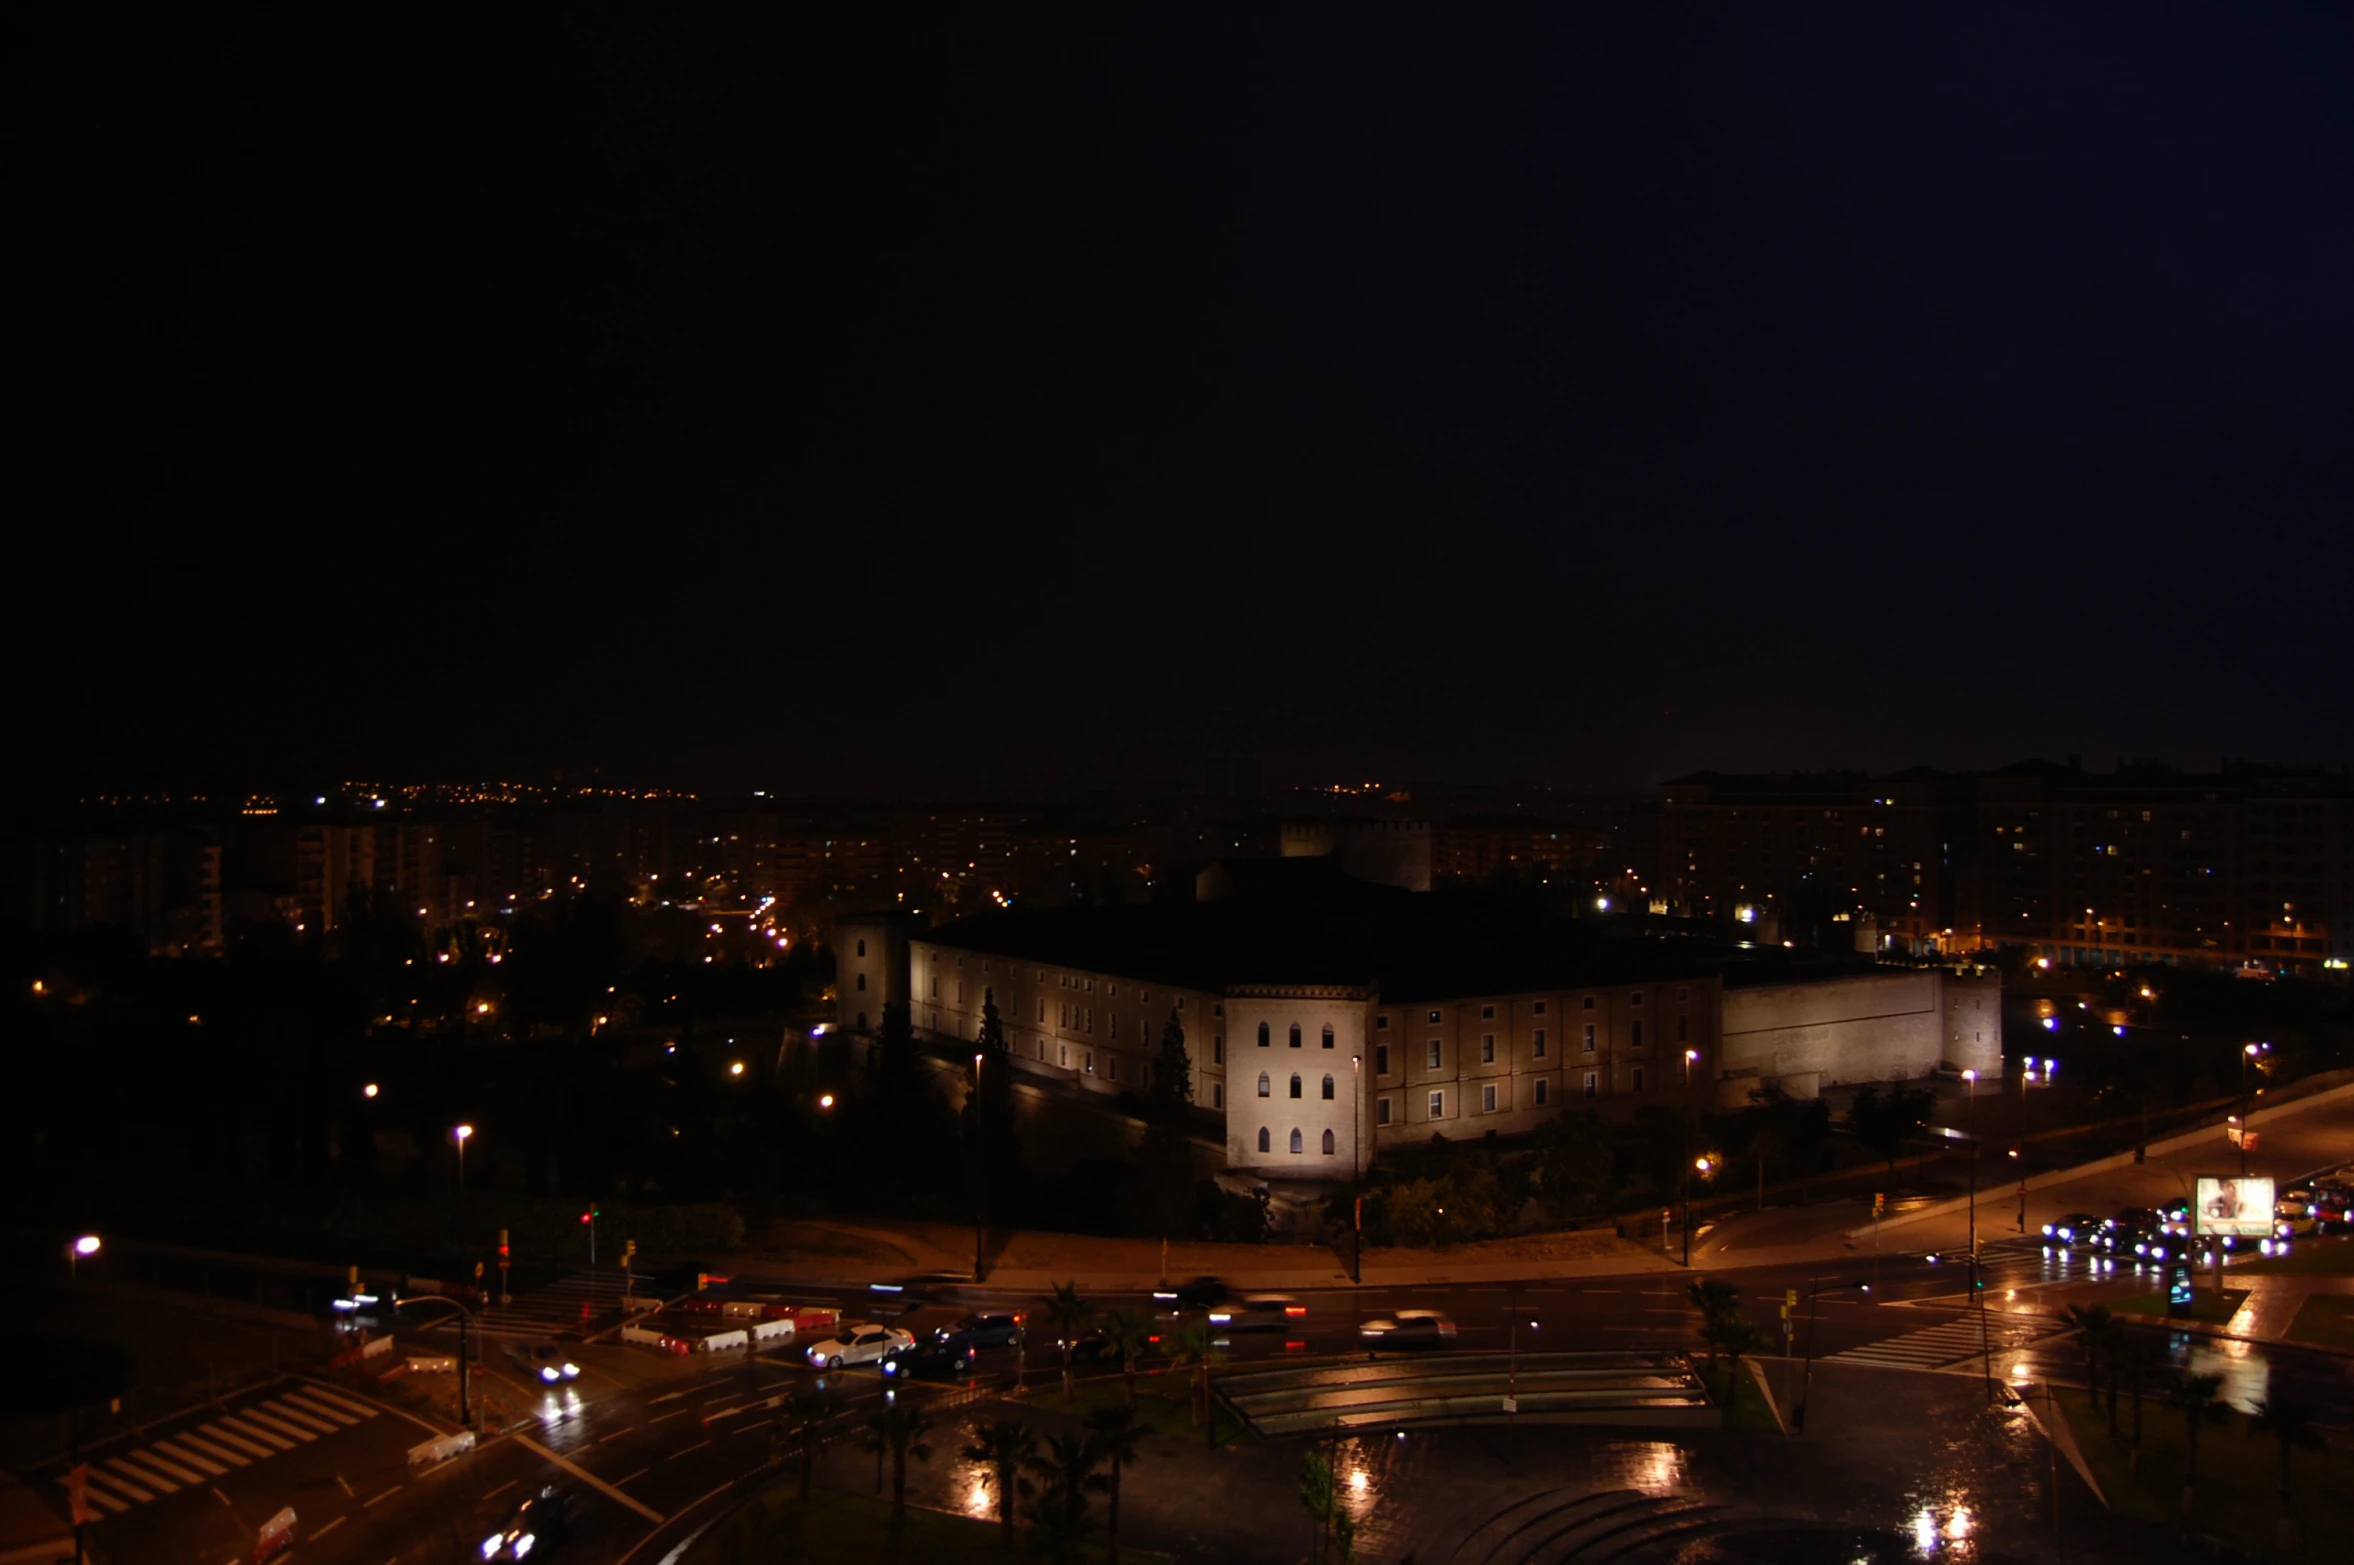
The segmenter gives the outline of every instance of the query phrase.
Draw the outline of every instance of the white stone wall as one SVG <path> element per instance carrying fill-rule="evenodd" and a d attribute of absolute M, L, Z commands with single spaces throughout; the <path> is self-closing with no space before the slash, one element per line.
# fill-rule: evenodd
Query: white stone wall
<path fill-rule="evenodd" d="M 1231 993 L 1226 999 L 1228 1056 L 1227 1156 L 1229 1169 L 1285 1180 L 1345 1180 L 1370 1161 L 1376 1135 L 1365 1097 L 1367 997 L 1360 993 L 1323 989 Z M 1323 1082 L 1330 1077 L 1334 1096 L 1323 1097 Z M 1331 1133 L 1333 1151 L 1323 1151 L 1325 1133 Z M 1258 1096 L 1261 1076 L 1267 1081 L 1267 1097 Z M 1260 1131 L 1267 1132 L 1267 1150 L 1259 1149 Z M 1268 1040 L 1264 1047 L 1257 1041 L 1263 1024 Z M 1291 1096 L 1293 1079 L 1299 1081 L 1299 1097 Z M 1331 1047 L 1325 1047 L 1325 1029 L 1331 1029 Z M 1300 1151 L 1291 1150 L 1295 1131 Z M 1296 1027 L 1300 1045 L 1290 1043 Z"/>
<path fill-rule="evenodd" d="M 1999 978 L 1961 979 L 1940 970 L 1890 970 L 1787 984 L 1726 989 L 1723 1001 L 1722 1066 L 1729 1076 L 1753 1072 L 1764 1081 L 1817 1075 L 1822 1086 L 1919 1079 L 1945 1064 L 2000 1075 Z"/>

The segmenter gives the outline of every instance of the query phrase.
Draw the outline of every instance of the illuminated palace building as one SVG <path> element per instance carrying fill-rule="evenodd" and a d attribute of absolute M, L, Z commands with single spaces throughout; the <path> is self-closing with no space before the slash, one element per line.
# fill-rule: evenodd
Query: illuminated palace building
<path fill-rule="evenodd" d="M 2230 765 L 2213 774 L 2187 774 L 2148 762 L 2096 774 L 2071 764 L 2030 762 L 1988 773 L 1693 775 L 1666 784 L 1663 800 L 1630 823 L 1656 908 L 1718 919 L 1746 913 L 1780 936 L 1865 950 L 1965 953 L 2008 945 L 2068 965 L 2194 964 L 2304 978 L 2344 974 L 2354 956 L 2354 782 L 2345 771 Z"/>
<path fill-rule="evenodd" d="M 1475 892 L 1413 892 L 1353 879 L 1330 859 L 1302 858 L 1206 870 L 1203 899 L 1189 904 L 998 911 L 923 930 L 885 916 L 846 918 L 836 927 L 841 1025 L 871 1034 L 888 1002 L 907 1003 L 918 1037 L 944 1052 L 969 1048 L 993 999 L 1013 1061 L 1032 1080 L 1111 1098 L 1144 1091 L 1168 1021 L 1182 1028 L 1196 1106 L 1223 1120 L 1227 1167 L 1272 1180 L 1344 1180 L 1382 1145 L 1527 1133 L 1569 1104 L 1622 1116 L 1647 1103 L 1740 1103 L 1761 1086 L 1808 1097 L 1833 1084 L 1917 1078 L 1940 1070 L 2000 1072 L 1999 979 L 1984 971 L 1814 954 L 1671 930 L 1658 920 L 1552 915 L 1525 901 Z"/>

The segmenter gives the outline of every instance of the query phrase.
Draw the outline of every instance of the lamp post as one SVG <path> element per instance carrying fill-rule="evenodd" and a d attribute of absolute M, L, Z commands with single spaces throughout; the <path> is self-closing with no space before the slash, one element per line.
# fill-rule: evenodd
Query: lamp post
<path fill-rule="evenodd" d="M 472 1427 L 469 1386 L 470 1374 L 469 1326 L 473 1324 L 473 1312 L 457 1300 L 441 1295 L 421 1295 L 393 1300 L 393 1309 L 420 1304 L 442 1304 L 457 1312 L 460 1337 L 458 1361 L 462 1426 Z"/>
<path fill-rule="evenodd" d="M 1361 1288 L 1362 1179 L 1361 1136 L 1362 1055 L 1352 1054 L 1352 1183 L 1355 1188 L 1352 1206 L 1352 1283 Z"/>
<path fill-rule="evenodd" d="M 1971 1118 L 1974 1107 L 1975 1085 L 1978 1073 L 1973 1069 L 1966 1069 L 1961 1073 L 1966 1087 L 1965 1110 L 1965 1122 L 1968 1123 Z"/>
<path fill-rule="evenodd" d="M 1691 1174 L 1696 1171 L 1704 1178 L 1713 1175 L 1715 1164 L 1711 1157 L 1705 1154 L 1687 1163 L 1684 1173 L 1682 1205 L 1683 1263 L 1688 1269 L 1691 1263 L 1691 1241 L 1692 1219 L 1690 1204 L 1691 1198 Z"/>
<path fill-rule="evenodd" d="M 65 1251 L 69 1264 L 69 1286 L 78 1290 L 78 1263 L 79 1259 L 97 1254 L 102 1247 L 102 1240 L 96 1235 L 86 1234 L 76 1238 L 67 1246 Z"/>
<path fill-rule="evenodd" d="M 458 1157 L 458 1192 L 462 1200 L 464 1190 L 464 1156 L 467 1143 L 474 1134 L 474 1127 L 466 1122 L 453 1127 L 451 1134 L 456 1145 Z"/>
<path fill-rule="evenodd" d="M 1816 1317 L 1816 1301 L 1824 1285 L 1842 1281 L 1837 1278 L 1809 1279 L 1807 1338 L 1800 1395 L 1795 1405 L 1792 1420 L 1794 1432 L 1803 1433 L 1808 1405 L 1810 1400 L 1812 1351 Z M 1868 1297 L 1872 1291 L 1870 1283 L 1859 1282 L 1850 1285 Z"/>
<path fill-rule="evenodd" d="M 983 1278 L 987 1169 L 987 1149 L 984 1143 L 985 1133 L 978 1103 L 983 1065 L 983 1054 L 977 1051 L 973 1056 L 975 1109 L 974 1117 L 975 1199 L 975 1253 L 974 1280 L 977 1285 Z"/>

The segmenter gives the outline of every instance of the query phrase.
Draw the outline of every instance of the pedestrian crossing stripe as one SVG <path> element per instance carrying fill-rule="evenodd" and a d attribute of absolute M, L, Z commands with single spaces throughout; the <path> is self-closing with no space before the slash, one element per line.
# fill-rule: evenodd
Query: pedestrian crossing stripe
<path fill-rule="evenodd" d="M 2007 1313 L 1983 1317 L 1966 1313 L 1944 1322 L 1827 1356 L 1827 1361 L 1926 1369 L 1947 1368 L 1996 1352 L 2013 1351 L 2064 1333 L 2058 1321 L 2050 1316 Z"/>
<path fill-rule="evenodd" d="M 203 1486 L 209 1479 L 271 1456 L 380 1415 L 381 1408 L 324 1386 L 306 1385 L 147 1444 L 88 1465 L 86 1491 L 93 1505 L 116 1515 L 163 1495 Z M 70 1478 L 61 1475 L 57 1483 L 66 1487 Z"/>

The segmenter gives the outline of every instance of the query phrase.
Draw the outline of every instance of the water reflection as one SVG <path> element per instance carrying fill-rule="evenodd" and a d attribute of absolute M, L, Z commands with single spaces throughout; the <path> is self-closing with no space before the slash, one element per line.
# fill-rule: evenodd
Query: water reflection
<path fill-rule="evenodd" d="M 2221 1377 L 2220 1398 L 2243 1412 L 2252 1412 L 2255 1404 L 2269 1395 L 2270 1363 L 2253 1351 L 2250 1343 L 2238 1341 L 2209 1341 L 2191 1338 L 2188 1334 L 2171 1334 L 2170 1346 L 2177 1361 L 2193 1374 L 2214 1374 Z"/>

